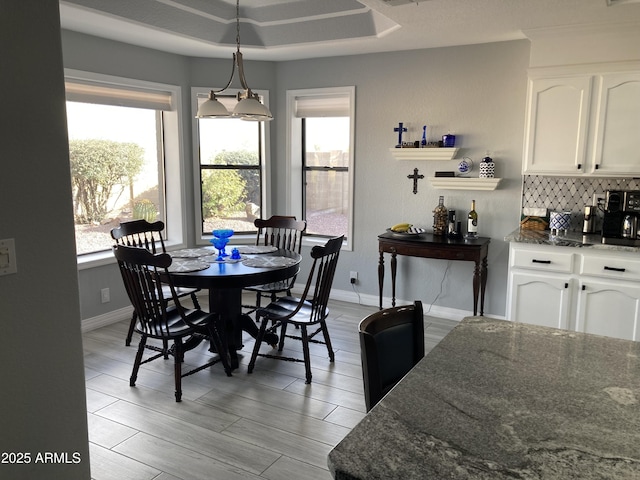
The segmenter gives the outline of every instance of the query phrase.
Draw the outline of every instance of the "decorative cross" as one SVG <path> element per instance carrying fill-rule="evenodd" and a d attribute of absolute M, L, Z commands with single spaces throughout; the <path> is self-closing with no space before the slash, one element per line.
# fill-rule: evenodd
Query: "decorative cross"
<path fill-rule="evenodd" d="M 417 195 L 418 184 L 418 180 L 424 178 L 424 175 L 420 174 L 418 174 L 418 168 L 414 168 L 414 172 L 413 175 L 408 175 L 407 178 L 412 179 L 413 179 L 413 193 Z"/>
<path fill-rule="evenodd" d="M 407 132 L 407 128 L 403 127 L 403 123 L 399 121 L 398 127 L 394 128 L 394 132 L 398 132 L 398 143 L 395 148 L 401 148 L 402 146 L 402 136 L 403 132 Z"/>

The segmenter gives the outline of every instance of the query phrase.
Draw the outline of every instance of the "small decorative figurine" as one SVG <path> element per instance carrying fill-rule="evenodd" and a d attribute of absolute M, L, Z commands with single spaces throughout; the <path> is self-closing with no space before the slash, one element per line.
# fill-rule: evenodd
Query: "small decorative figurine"
<path fill-rule="evenodd" d="M 396 148 L 402 148 L 403 145 L 402 136 L 404 132 L 407 132 L 407 128 L 403 127 L 403 123 L 399 121 L 398 127 L 394 128 L 394 132 L 398 132 L 398 142 L 396 146 Z"/>
<path fill-rule="evenodd" d="M 427 146 L 427 142 L 426 133 L 427 127 L 425 124 L 423 127 L 423 131 L 421 143 L 422 148 L 424 148 Z"/>

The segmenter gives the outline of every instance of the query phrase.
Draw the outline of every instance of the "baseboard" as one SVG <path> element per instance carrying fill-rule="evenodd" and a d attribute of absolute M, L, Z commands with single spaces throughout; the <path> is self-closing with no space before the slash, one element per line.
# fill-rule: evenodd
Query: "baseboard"
<path fill-rule="evenodd" d="M 368 306 L 379 306 L 379 296 L 375 295 L 358 293 L 356 290 L 352 291 L 332 289 L 330 296 L 331 300 L 341 301 Z M 423 302 L 424 315 L 457 321 L 461 321 L 465 317 L 473 316 L 473 312 L 465 310 L 427 304 Z M 305 286 L 297 283 L 291 293 L 297 294 L 301 294 Z M 404 305 L 413 303 L 414 300 L 407 300 L 396 298 L 396 305 Z M 383 308 L 390 308 L 392 303 L 390 297 L 383 297 Z M 505 319 L 504 317 L 489 315 L 484 315 L 490 318 L 501 319 Z"/>
<path fill-rule="evenodd" d="M 81 331 L 84 333 L 99 328 L 119 322 L 126 319 L 131 319 L 133 312 L 133 308 L 129 306 L 94 317 L 82 320 L 81 323 Z"/>
<path fill-rule="evenodd" d="M 132 307 L 125 307 L 120 309 L 87 319 L 81 321 L 81 329 L 83 333 L 131 318 L 133 311 Z M 379 306 L 379 296 L 359 293 L 355 290 L 352 291 L 332 289 L 329 297 L 333 300 L 340 301 L 367 306 Z M 459 321 L 466 317 L 473 316 L 473 312 L 459 309 L 434 305 L 430 305 L 423 302 L 424 315 L 452 320 Z M 300 295 L 304 289 L 304 285 L 300 284 L 296 284 L 291 292 L 295 295 Z M 406 300 L 396 298 L 396 305 L 412 304 L 414 300 Z M 383 308 L 391 307 L 391 299 L 387 297 L 383 297 Z M 485 315 L 486 317 L 505 320 L 505 317 L 490 315 Z"/>

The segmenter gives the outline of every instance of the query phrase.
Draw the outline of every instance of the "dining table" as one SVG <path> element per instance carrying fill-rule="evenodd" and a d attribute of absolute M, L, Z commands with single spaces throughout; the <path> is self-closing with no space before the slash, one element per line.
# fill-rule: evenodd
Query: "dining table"
<path fill-rule="evenodd" d="M 214 248 L 210 247 L 189 248 L 169 252 L 173 260 L 172 264 L 169 268 L 169 274 L 174 285 L 180 287 L 187 287 L 208 290 L 209 311 L 220 315 L 224 322 L 231 367 L 236 370 L 239 364 L 237 351 L 243 347 L 242 334 L 242 290 L 247 287 L 272 283 L 289 279 L 298 274 L 302 257 L 294 251 L 267 246 L 253 245 L 230 245 L 236 250 L 237 259 L 229 255 L 220 259 Z"/>

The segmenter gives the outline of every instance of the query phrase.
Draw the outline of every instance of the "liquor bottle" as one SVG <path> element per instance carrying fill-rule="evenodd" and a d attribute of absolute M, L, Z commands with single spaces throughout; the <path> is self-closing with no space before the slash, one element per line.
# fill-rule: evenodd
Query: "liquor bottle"
<path fill-rule="evenodd" d="M 433 211 L 434 215 L 433 234 L 436 235 L 445 235 L 447 226 L 448 212 L 447 208 L 444 205 L 444 196 L 439 196 L 439 202 Z"/>
<path fill-rule="evenodd" d="M 467 237 L 470 238 L 477 238 L 478 236 L 477 230 L 478 224 L 478 217 L 477 213 L 475 209 L 475 200 L 472 200 L 471 209 L 468 214 L 468 229 L 467 227 L 468 232 Z"/>

